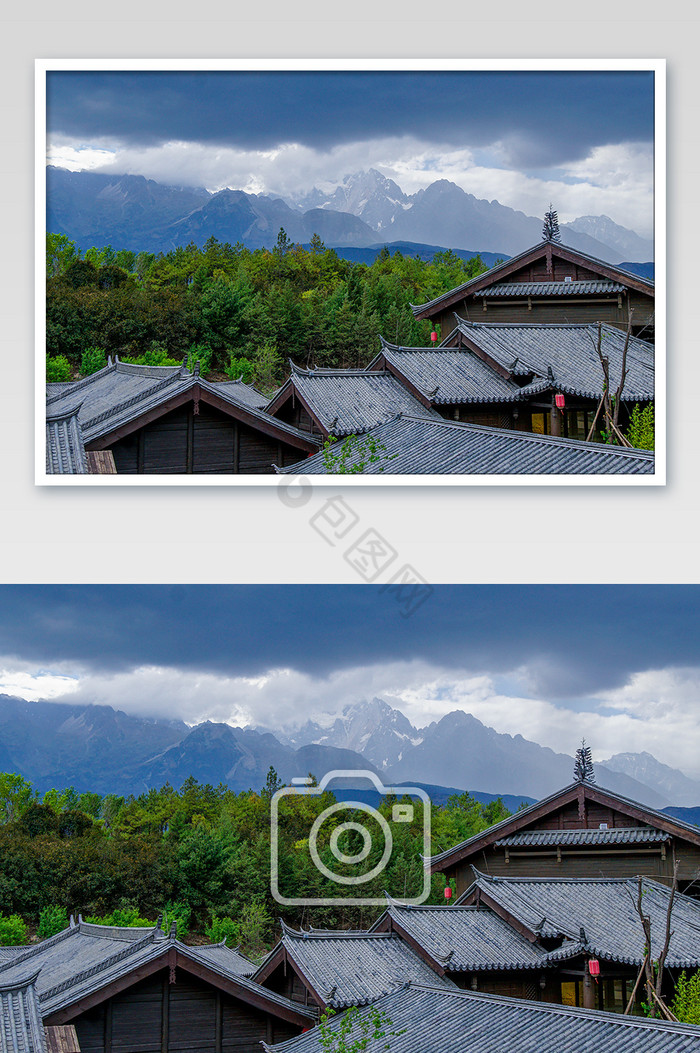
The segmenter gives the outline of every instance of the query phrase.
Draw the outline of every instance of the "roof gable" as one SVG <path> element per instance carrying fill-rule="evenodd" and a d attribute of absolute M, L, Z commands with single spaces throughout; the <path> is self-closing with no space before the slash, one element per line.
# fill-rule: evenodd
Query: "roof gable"
<path fill-rule="evenodd" d="M 262 984 L 284 962 L 294 969 L 320 1005 L 340 1008 L 351 1005 L 364 1005 L 403 985 L 407 979 L 448 984 L 452 982 L 440 978 L 400 937 L 389 932 L 337 932 L 325 931 L 297 932 L 284 925 L 282 939 L 263 963 L 253 979 Z"/>
<path fill-rule="evenodd" d="M 476 880 L 461 900 L 484 903 L 539 939 L 563 939 L 595 956 L 639 967 L 645 956 L 645 934 L 635 906 L 639 890 L 638 879 L 623 878 L 611 879 L 599 878 L 571 879 L 494 877 L 477 872 Z M 666 965 L 678 969 L 700 967 L 700 901 L 675 892 L 672 917 L 672 931 Z M 644 877 L 641 882 L 644 913 L 650 920 L 652 958 L 657 959 L 663 946 L 671 888 Z"/>
<path fill-rule="evenodd" d="M 569 785 L 556 793 L 518 812 L 497 824 L 448 850 L 431 858 L 428 862 L 432 872 L 440 872 L 468 859 L 500 840 L 526 830 L 538 830 L 542 821 L 573 804 L 577 806 L 580 818 L 577 828 L 586 830 L 585 809 L 586 802 L 594 802 L 611 808 L 620 815 L 635 822 L 669 834 L 674 837 L 700 846 L 700 828 L 676 819 L 588 782 L 580 782 Z"/>
<path fill-rule="evenodd" d="M 654 283 L 601 260 L 586 255 L 559 242 L 544 241 L 461 285 L 422 305 L 411 305 L 415 318 L 427 318 L 454 305 L 466 297 L 482 292 L 490 286 L 512 281 L 529 280 L 529 269 L 535 261 L 543 260 L 546 268 L 556 278 L 556 272 L 552 270 L 552 261 L 557 259 L 585 268 L 588 280 L 594 277 L 619 284 L 626 288 L 654 296 Z"/>
<path fill-rule="evenodd" d="M 414 396 L 391 372 L 374 370 L 303 370 L 292 364 L 292 374 L 266 408 L 274 417 L 291 398 L 298 398 L 321 432 L 339 437 L 363 433 L 392 418 L 399 412 L 426 417 L 438 416 L 425 402 Z"/>

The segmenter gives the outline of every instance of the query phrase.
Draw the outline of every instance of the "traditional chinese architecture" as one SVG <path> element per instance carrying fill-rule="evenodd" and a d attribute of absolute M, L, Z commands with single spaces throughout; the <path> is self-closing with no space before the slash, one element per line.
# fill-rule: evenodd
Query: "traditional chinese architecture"
<path fill-rule="evenodd" d="M 282 923 L 282 939 L 272 950 L 253 977 L 258 983 L 295 1001 L 321 1009 L 365 1005 L 400 987 L 408 980 L 453 986 L 450 981 L 437 975 L 421 955 L 415 954 L 406 941 L 390 932 L 357 932 L 312 930 L 308 932 L 294 931 Z"/>
<path fill-rule="evenodd" d="M 44 1027 L 42 1020 L 36 988 L 37 973 L 12 983 L 0 985 L 0 1050 L 4 1053 L 81 1053 L 75 1030 L 71 1025 Z"/>
<path fill-rule="evenodd" d="M 678 863 L 678 883 L 681 890 L 689 887 L 700 875 L 700 828 L 649 808 L 582 779 L 535 804 L 520 810 L 505 820 L 430 859 L 431 872 L 444 874 L 446 880 L 453 880 L 459 895 L 472 885 L 475 873 L 504 877 L 569 879 L 588 878 L 628 878 L 639 873 L 670 886 L 675 864 Z"/>
<path fill-rule="evenodd" d="M 267 412 L 277 419 L 323 439 L 362 434 L 402 412 L 427 418 L 438 416 L 425 401 L 418 398 L 389 371 L 376 368 L 369 370 L 303 370 L 291 363 L 291 376 L 268 403 Z"/>
<path fill-rule="evenodd" d="M 265 400 L 256 390 L 238 381 L 218 383 L 203 380 L 196 366 L 192 372 L 185 367 L 152 367 L 129 364 L 115 359 L 100 371 L 72 384 L 49 385 L 47 395 L 47 472 L 76 473 L 99 470 L 99 460 L 92 456 L 110 450 L 117 474 L 271 474 L 273 463 L 290 464 L 320 448 L 318 439 L 263 412 Z M 84 455 L 79 454 L 82 440 Z"/>
<path fill-rule="evenodd" d="M 580 1053 L 584 1050 L 607 1053 L 696 1053 L 700 1048 L 700 1027 L 690 1025 L 502 997 L 469 991 L 409 983 L 359 1011 L 345 1042 L 363 1041 L 365 1053 L 384 1053 L 388 1045 L 392 1053 L 519 1053 L 533 1053 L 540 1050 L 555 1050 L 559 1053 Z M 316 1053 L 321 1046 L 319 1028 L 315 1028 L 297 1038 L 273 1047 L 263 1043 L 267 1053 Z M 345 1023 L 341 1014 L 325 1025 L 329 1049 L 335 1041 L 334 1034 Z M 380 1036 L 374 1038 L 376 1014 L 381 1012 Z"/>
<path fill-rule="evenodd" d="M 157 926 L 151 929 L 130 929 L 86 924 L 80 920 L 53 937 L 0 960 L 0 988 L 11 988 L 33 973 L 40 1014 L 44 1027 L 74 1026 L 82 1053 L 106 1053 L 137 1048 L 144 1053 L 218 1053 L 232 1049 L 256 1053 L 262 1040 L 273 1042 L 289 1038 L 313 1024 L 314 1016 L 309 1010 L 250 981 L 253 964 L 224 945 L 189 947 L 177 939 L 173 929 L 168 935 Z"/>
<path fill-rule="evenodd" d="M 600 434 L 604 419 L 598 408 L 607 384 L 614 395 L 621 380 L 624 360 L 625 378 L 621 397 L 619 426 L 626 429 L 633 406 L 645 406 L 654 399 L 654 348 L 648 342 L 627 335 L 611 325 L 472 322 L 453 315 L 450 333 L 437 349 L 404 348 L 382 341 L 382 349 L 367 368 L 391 372 L 424 406 L 438 411 L 445 418 L 510 429 L 581 439 Z M 598 347 L 609 365 L 607 382 Z"/>
<path fill-rule="evenodd" d="M 493 877 L 476 872 L 476 880 L 452 908 L 440 908 L 449 912 L 462 906 L 487 907 L 526 939 L 546 950 L 547 963 L 556 967 L 556 975 L 549 977 L 542 971 L 540 982 L 544 998 L 566 1004 L 623 1012 L 633 993 L 641 1001 L 642 991 L 636 984 L 647 955 L 647 937 L 636 905 L 648 920 L 651 937 L 650 956 L 657 963 L 662 955 L 670 916 L 670 928 L 662 997 L 672 998 L 674 984 L 682 970 L 696 971 L 700 966 L 700 945 L 696 936 L 700 928 L 700 901 L 677 893 L 671 902 L 671 889 L 647 878 L 577 878 L 573 879 Z"/>
<path fill-rule="evenodd" d="M 654 282 L 586 255 L 555 240 L 547 239 L 486 272 L 426 303 L 411 307 L 416 318 L 429 319 L 445 334 L 453 329 L 453 311 L 472 322 L 477 321 L 512 324 L 589 324 L 601 322 L 626 331 L 631 323 L 632 334 L 654 342 Z"/>
<path fill-rule="evenodd" d="M 653 475 L 655 462 L 653 452 L 579 441 L 425 417 L 399 416 L 373 429 L 349 451 L 344 468 L 361 465 L 363 475 L 559 475 L 563 477 L 599 475 Z M 281 474 L 330 474 L 340 467 L 331 447 L 330 456 L 320 453 L 287 468 L 278 468 Z"/>

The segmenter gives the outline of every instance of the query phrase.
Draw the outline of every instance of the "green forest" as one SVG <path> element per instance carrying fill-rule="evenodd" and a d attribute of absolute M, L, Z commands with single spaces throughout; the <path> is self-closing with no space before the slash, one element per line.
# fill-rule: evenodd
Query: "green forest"
<path fill-rule="evenodd" d="M 52 789 L 40 795 L 19 773 L 0 773 L 0 944 L 23 943 L 35 932 L 44 938 L 66 926 L 69 913 L 112 924 L 151 924 L 164 913 L 167 925 L 177 922 L 178 935 L 227 941 L 255 958 L 272 946 L 278 917 L 295 926 L 359 928 L 368 926 L 382 911 L 375 906 L 280 907 L 270 892 L 271 799 L 281 784 L 271 768 L 264 788 L 235 793 L 222 784 L 214 786 L 189 778 L 178 791 L 169 785 L 131 797 Z M 278 836 L 280 888 L 287 896 L 311 898 L 356 896 L 356 887 L 331 881 L 314 865 L 309 852 L 309 835 L 315 819 L 336 800 L 330 792 L 283 796 L 279 802 Z M 382 897 L 384 890 L 399 898 L 418 895 L 422 887 L 423 817 L 415 803 L 411 821 L 392 824 L 393 850 L 387 867 L 363 887 L 362 895 Z M 431 804 L 431 854 L 439 853 L 509 815 L 499 799 L 485 806 L 466 793 L 450 798 L 443 808 Z M 355 815 L 346 808 L 320 825 L 318 856 L 337 873 L 343 872 L 331 852 L 330 838 L 337 824 Z M 356 853 L 358 833 L 349 830 L 340 834 L 338 845 L 347 856 Z M 444 903 L 445 877 L 433 877 L 429 903 Z M 373 835 L 367 870 L 379 861 L 385 843 Z M 378 811 L 388 820 L 396 800 L 385 797 Z M 369 826 L 366 812 L 354 817 Z"/>
<path fill-rule="evenodd" d="M 152 365 L 180 364 L 186 357 L 190 368 L 199 360 L 202 373 L 212 379 L 242 379 L 269 393 L 289 374 L 288 359 L 304 367 L 355 368 L 365 366 L 379 350 L 379 337 L 404 346 L 430 346 L 431 322 L 415 320 L 409 305 L 425 302 L 487 270 L 479 256 L 465 262 L 450 250 L 436 254 L 430 263 L 383 249 L 372 265 L 345 261 L 315 236 L 308 249 L 292 243 L 281 229 L 274 249 L 251 250 L 210 238 L 202 249 L 193 244 L 162 254 L 93 247 L 83 253 L 65 235 L 48 233 L 46 253 L 47 281 L 46 326 L 47 376 L 50 381 L 63 381 L 87 375 L 106 365 L 107 356 Z"/>

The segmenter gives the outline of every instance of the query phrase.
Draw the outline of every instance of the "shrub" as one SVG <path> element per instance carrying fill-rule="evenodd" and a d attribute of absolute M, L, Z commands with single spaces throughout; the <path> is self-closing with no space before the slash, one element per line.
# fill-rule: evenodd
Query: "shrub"
<path fill-rule="evenodd" d="M 40 912 L 38 930 L 38 934 L 41 938 L 46 939 L 67 928 L 69 923 L 66 909 L 59 906 L 48 906 Z"/>
<path fill-rule="evenodd" d="M 71 381 L 71 365 L 67 358 L 62 354 L 57 356 L 47 356 L 46 361 L 46 379 L 48 383 L 63 382 Z"/>
<path fill-rule="evenodd" d="M 236 947 L 240 942 L 240 925 L 230 917 L 218 917 L 214 915 L 210 925 L 205 929 L 208 939 L 213 943 L 219 943 L 226 939 L 228 947 Z"/>
<path fill-rule="evenodd" d="M 167 931 L 172 923 L 176 922 L 176 934 L 178 939 L 183 939 L 189 933 L 189 925 L 191 914 L 191 908 L 186 904 L 177 902 L 173 902 L 166 905 L 165 915 L 163 923 L 163 927 Z"/>
<path fill-rule="evenodd" d="M 689 978 L 684 971 L 678 981 L 674 1000 L 671 1005 L 671 1010 L 680 1022 L 700 1025 L 700 970 Z"/>
<path fill-rule="evenodd" d="M 122 360 L 128 363 L 152 366 L 176 366 L 181 365 L 182 360 L 169 357 L 168 350 L 165 346 L 153 342 L 151 345 L 142 355 L 134 357 L 127 357 Z"/>
<path fill-rule="evenodd" d="M 125 906 L 114 910 L 111 914 L 100 916 L 90 916 L 85 919 L 88 923 L 113 926 L 118 927 L 153 927 L 156 922 L 140 917 L 137 907 Z"/>
<path fill-rule="evenodd" d="M 629 428 L 627 432 L 626 437 L 635 448 L 653 450 L 655 441 L 654 407 L 651 403 L 643 409 L 636 403 L 631 415 Z"/>
<path fill-rule="evenodd" d="M 82 376 L 87 376 L 97 372 L 105 367 L 107 363 L 106 352 L 104 348 L 98 347 L 91 347 L 84 350 L 81 360 L 80 372 Z"/>
<path fill-rule="evenodd" d="M 211 369 L 213 350 L 207 345 L 196 344 L 191 346 L 188 352 L 187 363 L 187 368 L 192 372 L 197 362 L 199 363 L 200 373 L 205 376 Z"/>
<path fill-rule="evenodd" d="M 0 945 L 5 946 L 16 945 L 20 945 L 26 942 L 28 931 L 28 927 L 19 915 L 14 914 L 9 916 L 0 915 Z"/>
<path fill-rule="evenodd" d="M 248 359 L 244 357 L 235 357 L 231 354 L 229 364 L 225 371 L 227 376 L 232 380 L 237 380 L 241 379 L 244 383 L 248 384 L 252 383 L 253 377 L 253 363 Z"/>

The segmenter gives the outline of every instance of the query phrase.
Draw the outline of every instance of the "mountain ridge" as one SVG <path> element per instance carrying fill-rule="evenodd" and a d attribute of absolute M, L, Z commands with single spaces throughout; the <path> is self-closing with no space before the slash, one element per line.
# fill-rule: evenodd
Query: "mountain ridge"
<path fill-rule="evenodd" d="M 573 758 L 523 738 L 497 732 L 468 713 L 456 709 L 418 730 L 401 711 L 379 698 L 348 705 L 341 712 L 286 728 L 236 727 L 220 722 L 205 721 L 191 727 L 183 722 L 128 715 L 110 706 L 24 700 L 0 695 L 0 770 L 18 771 L 40 791 L 72 785 L 80 791 L 139 793 L 168 782 L 176 786 L 190 776 L 215 785 L 222 781 L 236 792 L 262 789 L 271 765 L 284 782 L 311 773 L 320 778 L 331 770 L 372 771 L 386 784 L 426 784 L 497 796 L 542 799 L 573 781 Z M 623 772 L 604 764 L 595 764 L 597 780 L 605 788 L 655 808 L 686 806 L 700 801 L 700 784 L 643 753 L 610 758 Z"/>
<path fill-rule="evenodd" d="M 213 193 L 204 189 L 169 186 L 138 175 L 73 172 L 53 166 L 47 166 L 47 230 L 66 235 L 82 249 L 111 245 L 134 251 L 169 251 L 192 240 L 201 247 L 210 235 L 233 244 L 240 241 L 250 249 L 273 248 L 281 226 L 293 242 L 305 243 L 316 233 L 328 246 L 368 247 L 389 234 L 387 240 L 435 244 L 454 249 L 465 249 L 479 243 L 479 251 L 511 256 L 540 241 L 542 221 L 494 201 L 479 200 L 448 180 L 439 180 L 410 196 L 375 170 L 350 176 L 330 194 L 315 188 L 306 195 L 287 199 L 277 194 L 250 194 L 230 187 Z M 575 223 L 562 226 L 568 245 L 615 265 L 631 256 L 579 229 Z M 617 242 L 626 235 L 642 256 L 632 262 L 644 262 L 643 239 L 605 217 L 581 217 L 615 234 Z"/>

